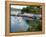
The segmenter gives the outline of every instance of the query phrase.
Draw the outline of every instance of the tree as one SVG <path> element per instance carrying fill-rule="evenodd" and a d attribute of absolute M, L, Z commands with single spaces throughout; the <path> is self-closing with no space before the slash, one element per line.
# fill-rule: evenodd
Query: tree
<path fill-rule="evenodd" d="M 41 14 L 41 10 L 40 6 L 27 6 L 25 9 L 24 7 L 21 11 L 23 15 L 24 12 L 29 13 L 40 14 Z"/>
<path fill-rule="evenodd" d="M 42 26 L 40 20 L 39 20 L 35 18 L 34 20 L 26 20 L 26 22 L 27 22 L 29 26 L 32 26 L 32 27 L 29 27 L 27 30 L 28 31 L 38 31 L 42 30 Z M 22 14 L 24 13 L 28 13 L 37 14 L 41 14 L 41 9 L 43 9 L 39 7 L 41 6 L 26 6 L 28 7 L 24 8 L 21 10 Z"/>

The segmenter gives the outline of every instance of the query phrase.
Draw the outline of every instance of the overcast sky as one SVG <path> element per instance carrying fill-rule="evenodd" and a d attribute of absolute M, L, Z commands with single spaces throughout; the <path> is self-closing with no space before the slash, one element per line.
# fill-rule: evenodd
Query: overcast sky
<path fill-rule="evenodd" d="M 22 9 L 24 7 L 28 7 L 26 6 L 15 5 L 11 5 L 11 8 Z"/>

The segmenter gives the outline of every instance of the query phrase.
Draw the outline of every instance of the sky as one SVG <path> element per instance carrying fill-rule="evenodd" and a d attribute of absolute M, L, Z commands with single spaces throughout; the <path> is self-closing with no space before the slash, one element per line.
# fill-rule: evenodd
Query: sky
<path fill-rule="evenodd" d="M 24 7 L 28 7 L 26 6 L 15 5 L 11 5 L 11 8 L 22 9 Z"/>

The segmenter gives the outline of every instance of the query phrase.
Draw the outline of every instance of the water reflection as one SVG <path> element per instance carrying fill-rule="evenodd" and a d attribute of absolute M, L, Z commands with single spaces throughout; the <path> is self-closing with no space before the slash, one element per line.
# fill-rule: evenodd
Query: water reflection
<path fill-rule="evenodd" d="M 12 16 L 11 17 L 11 32 L 15 32 L 22 31 L 27 31 L 27 30 L 29 26 L 26 22 L 22 17 Z"/>

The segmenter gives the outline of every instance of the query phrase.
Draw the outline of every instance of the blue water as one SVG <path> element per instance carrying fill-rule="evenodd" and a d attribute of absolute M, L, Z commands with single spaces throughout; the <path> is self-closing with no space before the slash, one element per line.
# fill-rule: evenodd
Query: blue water
<path fill-rule="evenodd" d="M 23 31 L 27 31 L 27 30 L 29 26 L 26 22 L 22 17 L 12 16 L 11 17 L 11 32 L 18 32 Z"/>

